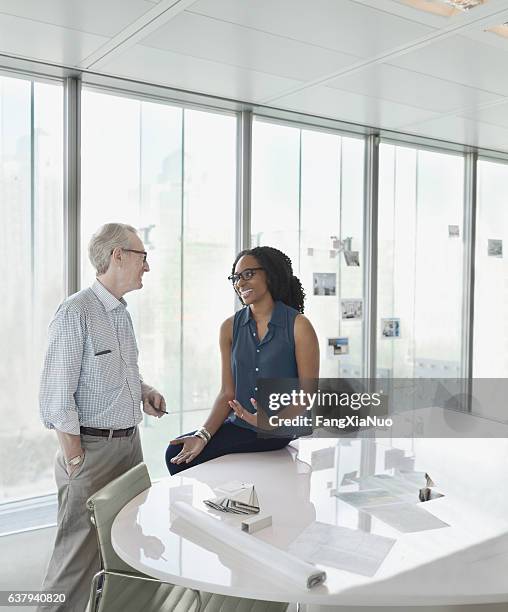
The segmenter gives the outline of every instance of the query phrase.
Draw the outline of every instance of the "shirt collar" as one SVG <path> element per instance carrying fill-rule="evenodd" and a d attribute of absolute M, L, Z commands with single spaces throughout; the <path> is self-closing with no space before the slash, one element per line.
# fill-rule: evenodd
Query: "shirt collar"
<path fill-rule="evenodd" d="M 282 327 L 284 324 L 284 304 L 280 301 L 275 301 L 274 307 L 269 324 L 270 324 Z M 249 321 L 251 318 L 251 312 L 248 306 L 243 310 L 240 320 L 240 324 L 243 326 L 249 323 Z"/>
<path fill-rule="evenodd" d="M 109 312 L 122 305 L 122 306 L 126 307 L 127 305 L 126 301 L 122 298 L 118 299 L 100 283 L 97 279 L 93 284 L 91 288 L 103 305 L 106 311 Z"/>
<path fill-rule="evenodd" d="M 270 324 L 282 327 L 284 324 L 284 304 L 280 301 L 276 301 L 272 313 Z"/>

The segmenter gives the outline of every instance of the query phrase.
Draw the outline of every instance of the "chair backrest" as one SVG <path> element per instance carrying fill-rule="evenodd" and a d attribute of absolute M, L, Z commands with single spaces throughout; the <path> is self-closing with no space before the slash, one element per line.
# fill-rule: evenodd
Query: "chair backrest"
<path fill-rule="evenodd" d="M 140 463 L 102 488 L 87 500 L 87 507 L 90 512 L 97 531 L 99 546 L 104 570 L 133 571 L 132 567 L 123 562 L 114 551 L 111 541 L 111 529 L 113 521 L 121 509 L 132 499 L 143 491 L 151 487 L 151 481 L 145 463 Z"/>

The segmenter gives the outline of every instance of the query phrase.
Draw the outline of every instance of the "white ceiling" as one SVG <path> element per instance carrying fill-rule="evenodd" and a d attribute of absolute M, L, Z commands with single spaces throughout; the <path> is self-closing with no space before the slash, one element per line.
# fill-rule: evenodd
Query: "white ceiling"
<path fill-rule="evenodd" d="M 413 9 L 395 0 L 110 0 L 0 0 L 0 54 L 167 86 L 361 124 L 508 152 L 508 41 L 485 30 L 508 20 L 508 0 L 488 0 L 484 5 L 452 17 L 440 17 Z"/>

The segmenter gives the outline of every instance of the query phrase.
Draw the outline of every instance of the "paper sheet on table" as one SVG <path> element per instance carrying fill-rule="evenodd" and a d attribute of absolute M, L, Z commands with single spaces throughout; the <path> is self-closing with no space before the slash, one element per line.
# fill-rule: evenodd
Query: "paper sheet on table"
<path fill-rule="evenodd" d="M 408 501 L 418 501 L 418 492 L 420 488 L 427 486 L 427 481 L 425 477 L 425 473 L 417 473 L 413 478 L 406 478 L 401 475 L 396 475 L 380 474 L 367 476 L 357 479 L 357 482 L 362 485 L 362 489 L 383 489 L 397 496 L 405 497 L 409 497 Z"/>
<path fill-rule="evenodd" d="M 399 470 L 396 475 L 382 474 L 376 474 L 354 479 L 363 489 L 358 491 L 341 491 L 340 489 L 332 490 L 331 494 L 362 511 L 381 520 L 392 527 L 404 533 L 408 533 L 440 528 L 450 526 L 436 517 L 418 504 L 420 488 L 434 486 L 434 484 L 426 472 L 420 472 Z M 430 492 L 430 499 L 443 496 L 436 492 Z"/>
<path fill-rule="evenodd" d="M 394 495 L 388 491 L 383 489 L 374 489 L 368 490 L 342 492 L 333 489 L 331 494 L 359 509 L 363 509 L 372 506 L 376 506 L 384 504 L 390 504 L 399 503 L 406 500 L 401 499 L 401 497 Z"/>
<path fill-rule="evenodd" d="M 363 511 L 381 520 L 385 523 L 398 530 L 405 533 L 409 533 L 446 527 L 449 527 L 449 525 L 417 504 L 402 503 L 385 505 L 364 507 Z"/>
<path fill-rule="evenodd" d="M 309 562 L 316 562 L 336 568 L 369 577 L 374 576 L 388 554 L 394 543 L 394 539 L 344 527 L 336 526 L 319 522 L 314 522 L 306 528 L 290 546 L 289 551 L 295 555 Z"/>

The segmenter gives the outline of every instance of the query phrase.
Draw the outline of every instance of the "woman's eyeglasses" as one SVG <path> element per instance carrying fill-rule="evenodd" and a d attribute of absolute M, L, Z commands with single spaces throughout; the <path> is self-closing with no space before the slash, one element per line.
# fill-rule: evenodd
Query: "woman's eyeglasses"
<path fill-rule="evenodd" d="M 228 276 L 228 280 L 234 285 L 238 283 L 240 279 L 247 281 L 251 279 L 255 274 L 257 270 L 262 270 L 265 268 L 259 267 L 254 268 L 248 268 L 238 273 L 233 274 Z"/>

